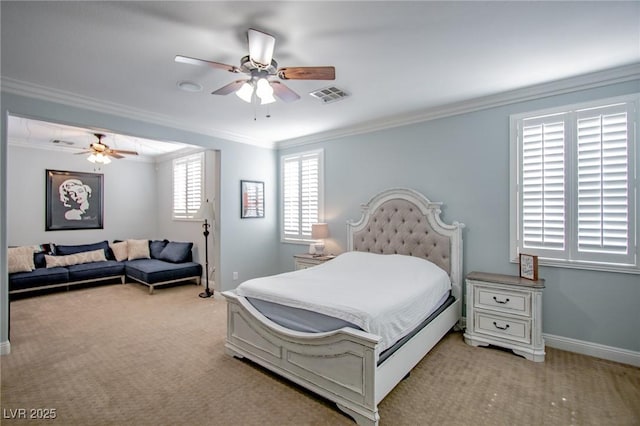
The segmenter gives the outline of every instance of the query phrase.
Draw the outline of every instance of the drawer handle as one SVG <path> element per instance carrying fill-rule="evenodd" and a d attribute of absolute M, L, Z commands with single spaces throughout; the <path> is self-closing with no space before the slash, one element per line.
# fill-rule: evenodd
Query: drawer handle
<path fill-rule="evenodd" d="M 511 300 L 508 298 L 507 297 L 504 301 L 500 300 L 497 299 L 496 296 L 493 296 L 493 300 L 497 303 L 501 304 L 505 304 L 509 302 Z"/>
<path fill-rule="evenodd" d="M 503 330 L 507 330 L 509 328 L 509 324 L 506 324 L 504 327 L 498 326 L 496 322 L 494 320 L 493 325 L 498 329 Z"/>

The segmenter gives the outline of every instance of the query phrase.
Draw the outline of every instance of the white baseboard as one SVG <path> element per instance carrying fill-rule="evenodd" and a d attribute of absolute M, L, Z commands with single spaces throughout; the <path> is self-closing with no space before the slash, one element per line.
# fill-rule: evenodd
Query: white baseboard
<path fill-rule="evenodd" d="M 6 355 L 10 354 L 11 350 L 10 349 L 10 341 L 0 342 L 0 356 L 2 355 Z"/>
<path fill-rule="evenodd" d="M 547 346 L 559 349 L 608 360 L 640 367 L 640 352 L 633 351 L 579 340 L 553 335 L 543 333 L 543 337 Z"/>
<path fill-rule="evenodd" d="M 640 352 L 633 351 L 570 338 L 543 333 L 543 336 L 546 346 L 558 349 L 612 361 L 630 365 L 640 367 Z M 462 317 L 459 324 L 464 329 L 466 329 L 466 317 Z"/>

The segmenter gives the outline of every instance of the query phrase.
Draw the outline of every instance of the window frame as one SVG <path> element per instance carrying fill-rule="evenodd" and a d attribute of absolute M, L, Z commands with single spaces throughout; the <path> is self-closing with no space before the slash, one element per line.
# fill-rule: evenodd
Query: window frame
<path fill-rule="evenodd" d="M 285 221 L 286 217 L 285 212 L 285 164 L 292 159 L 297 158 L 300 163 L 302 157 L 312 155 L 317 156 L 318 160 L 318 173 L 317 177 L 318 183 L 318 195 L 317 199 L 318 207 L 318 223 L 324 221 L 324 148 L 317 149 L 281 155 L 280 161 L 280 238 L 282 243 L 304 244 L 308 244 L 312 242 L 310 230 L 308 236 L 301 232 L 295 236 L 291 236 L 285 233 Z M 298 218 L 302 227 L 302 216 L 299 211 Z M 301 179 L 299 168 L 298 175 L 298 179 Z M 297 198 L 300 202 L 300 197 Z"/>
<path fill-rule="evenodd" d="M 172 160 L 172 180 L 171 182 L 172 194 L 171 203 L 172 201 L 171 218 L 174 221 L 196 221 L 200 220 L 196 216 L 205 196 L 205 151 L 189 154 Z M 176 165 L 179 163 L 186 163 L 187 165 L 191 162 L 199 162 L 200 170 L 200 199 L 197 207 L 190 210 L 187 206 L 185 216 L 180 215 L 176 215 Z M 188 198 L 189 186 L 188 178 L 186 175 L 185 180 L 186 189 L 185 194 L 185 205 L 188 205 Z"/>
<path fill-rule="evenodd" d="M 640 201 L 638 195 L 638 172 L 640 167 L 638 155 L 638 128 L 640 121 L 640 93 L 615 97 L 510 115 L 510 178 L 509 201 L 510 215 L 509 250 L 510 262 L 518 264 L 518 257 L 521 251 L 530 254 L 539 255 L 539 265 L 579 269 L 640 274 L 639 230 L 638 221 L 640 214 Z M 627 119 L 628 195 L 628 252 L 626 262 L 616 260 L 612 261 L 610 256 L 604 260 L 600 257 L 577 253 L 578 237 L 578 178 L 577 127 L 579 114 L 590 109 L 595 110 L 624 103 L 629 104 Z M 569 124 L 565 130 L 564 153 L 565 212 L 564 239 L 565 247 L 560 256 L 550 257 L 553 252 L 542 249 L 522 249 L 521 232 L 522 211 L 520 198 L 521 182 L 521 155 L 522 145 L 519 126 L 526 120 L 545 116 L 564 116 L 564 123 Z"/>

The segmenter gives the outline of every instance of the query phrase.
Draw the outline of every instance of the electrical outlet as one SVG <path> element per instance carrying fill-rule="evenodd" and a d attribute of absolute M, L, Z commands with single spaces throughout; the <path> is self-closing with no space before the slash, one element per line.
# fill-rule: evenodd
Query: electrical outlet
<path fill-rule="evenodd" d="M 235 272 L 234 270 L 233 275 L 233 280 L 238 280 L 238 272 Z"/>

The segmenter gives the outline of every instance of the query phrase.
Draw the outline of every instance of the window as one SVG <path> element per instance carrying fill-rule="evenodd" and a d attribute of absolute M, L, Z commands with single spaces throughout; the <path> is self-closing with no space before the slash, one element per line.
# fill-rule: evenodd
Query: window
<path fill-rule="evenodd" d="M 311 224 L 323 221 L 323 150 L 317 150 L 306 152 L 281 157 L 282 237 L 282 241 L 299 242 L 308 242 L 311 238 Z"/>
<path fill-rule="evenodd" d="M 639 273 L 637 221 L 637 181 L 636 126 L 638 122 L 638 95 L 634 95 L 587 104 L 511 116 L 511 240 L 510 255 L 514 262 L 520 252 L 538 255 L 542 264 L 624 272 Z"/>
<path fill-rule="evenodd" d="M 173 219 L 178 220 L 193 219 L 198 211 L 202 200 L 203 193 L 204 153 L 199 153 L 173 160 Z"/>

